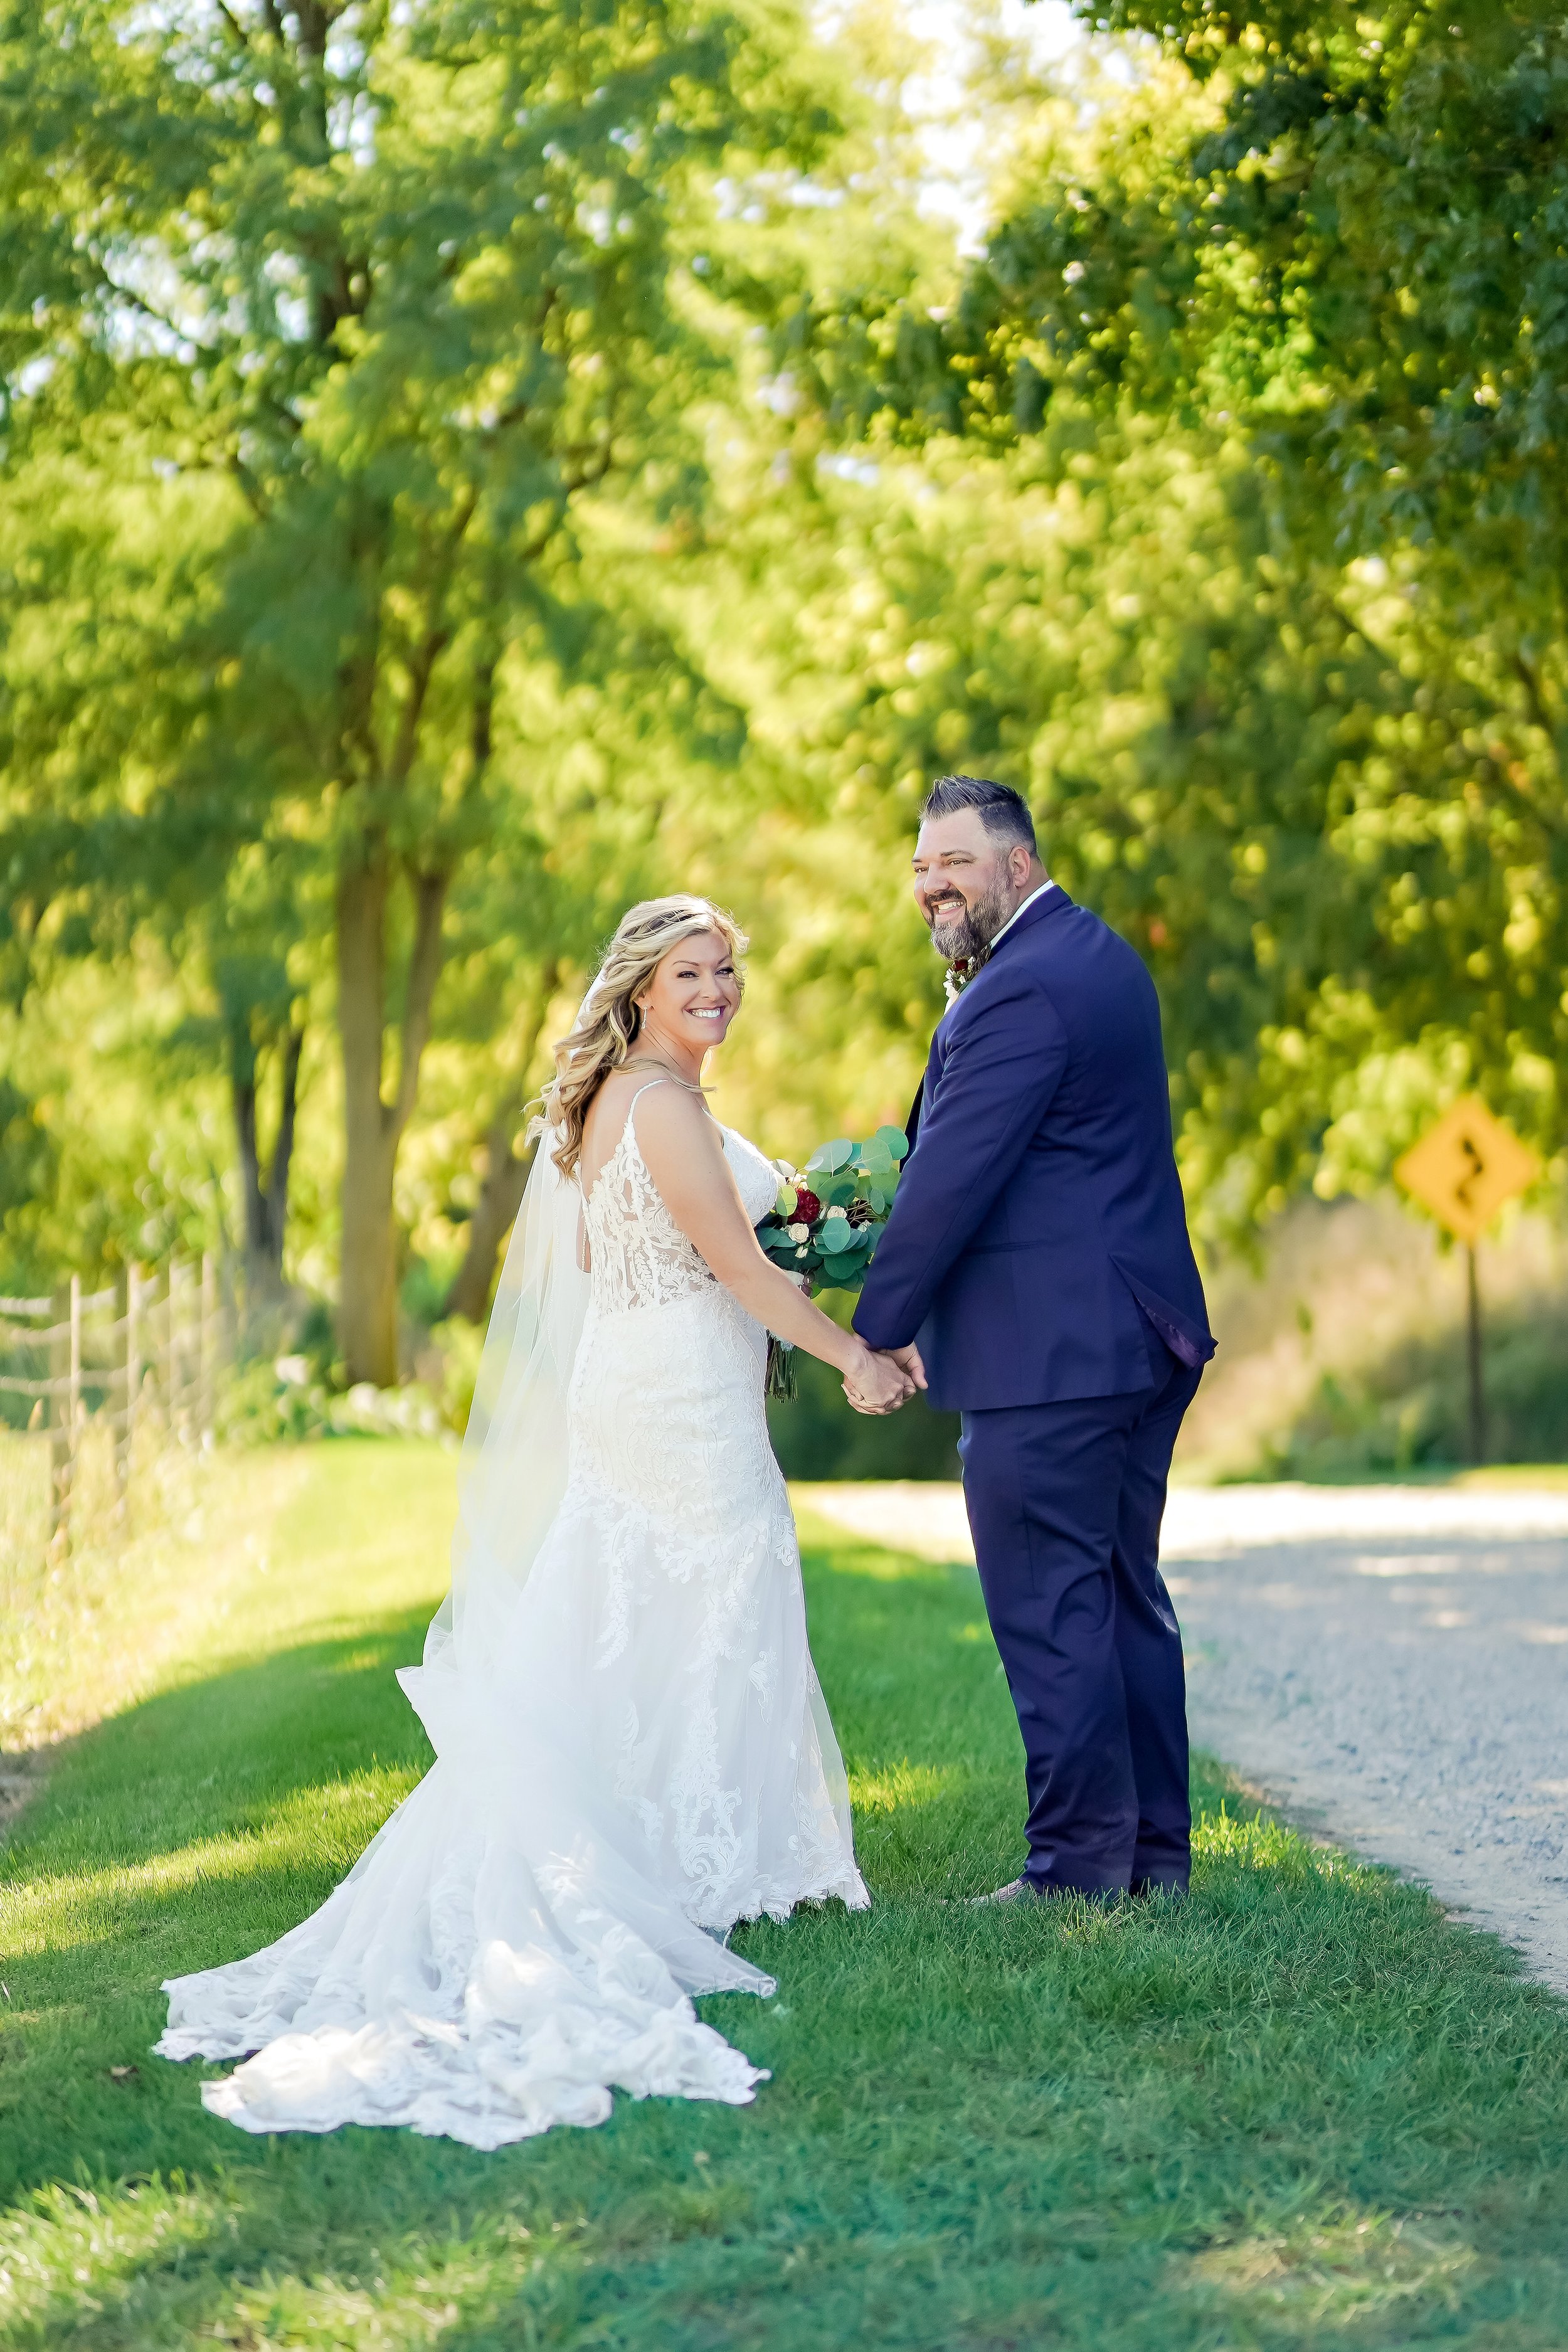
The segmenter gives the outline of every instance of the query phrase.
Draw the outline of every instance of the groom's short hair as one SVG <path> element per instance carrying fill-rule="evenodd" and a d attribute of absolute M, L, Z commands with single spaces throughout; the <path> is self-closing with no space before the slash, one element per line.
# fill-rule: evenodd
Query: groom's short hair
<path fill-rule="evenodd" d="M 975 809 L 992 837 L 1009 845 L 1016 844 L 1037 852 L 1036 830 L 1028 806 L 1020 793 L 996 781 L 955 773 L 940 778 L 932 784 L 922 805 L 921 821 L 948 815 L 963 809 Z"/>

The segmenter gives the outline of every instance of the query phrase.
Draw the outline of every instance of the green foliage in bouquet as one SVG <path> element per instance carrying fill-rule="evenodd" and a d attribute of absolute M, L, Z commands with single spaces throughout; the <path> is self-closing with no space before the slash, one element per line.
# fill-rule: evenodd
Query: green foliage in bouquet
<path fill-rule="evenodd" d="M 758 1226 L 758 1237 L 767 1255 L 791 1274 L 805 1277 L 809 1291 L 830 1288 L 858 1292 L 890 1208 L 909 1145 L 902 1130 L 884 1125 L 865 1143 L 837 1138 L 816 1148 L 802 1170 L 784 1181 L 773 1210 Z"/>

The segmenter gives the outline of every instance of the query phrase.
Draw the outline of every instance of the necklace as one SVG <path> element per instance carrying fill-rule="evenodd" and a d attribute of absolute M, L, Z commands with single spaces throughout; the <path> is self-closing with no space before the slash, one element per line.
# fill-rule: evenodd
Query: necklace
<path fill-rule="evenodd" d="M 708 1090 L 700 1085 L 684 1079 L 668 1065 L 654 1058 L 640 1056 L 629 1059 L 621 1065 L 622 1069 L 650 1068 L 658 1069 L 673 1081 L 687 1090 L 704 1095 Z"/>

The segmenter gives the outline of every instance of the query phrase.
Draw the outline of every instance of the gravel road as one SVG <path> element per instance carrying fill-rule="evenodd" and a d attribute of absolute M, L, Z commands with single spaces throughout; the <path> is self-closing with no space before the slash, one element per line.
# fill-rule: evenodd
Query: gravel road
<path fill-rule="evenodd" d="M 1426 1884 L 1449 1910 L 1519 1948 L 1533 1974 L 1568 1993 L 1568 1492 L 1415 1487 L 1330 1488 L 1277 1486 L 1173 1491 L 1162 1557 L 1185 1634 L 1193 1735 L 1301 1823 Z M 957 1485 L 869 1484 L 800 1488 L 800 1501 L 848 1528 L 936 1559 L 973 1559 Z"/>

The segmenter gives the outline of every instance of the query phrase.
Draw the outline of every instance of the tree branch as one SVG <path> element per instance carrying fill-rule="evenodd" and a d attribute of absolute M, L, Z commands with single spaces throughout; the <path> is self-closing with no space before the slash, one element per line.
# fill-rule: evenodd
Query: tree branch
<path fill-rule="evenodd" d="M 216 364 L 221 356 L 218 348 L 204 343 L 187 328 L 168 317 L 134 289 L 121 286 L 105 268 L 100 273 L 103 285 L 109 289 L 116 299 L 131 306 L 182 342 L 185 343 L 209 363 Z"/>
<path fill-rule="evenodd" d="M 1512 658 L 1514 670 L 1524 688 L 1529 709 L 1533 722 L 1547 738 L 1552 746 L 1560 772 L 1562 768 L 1559 726 L 1553 721 L 1546 701 L 1541 678 L 1521 651 L 1516 650 Z"/>
<path fill-rule="evenodd" d="M 280 1276 L 287 1226 L 289 1176 L 296 1131 L 299 1073 L 304 1041 L 304 1027 L 291 1024 L 282 1048 L 279 1113 L 266 1191 L 266 1225 L 269 1263 L 273 1271 Z"/>
<path fill-rule="evenodd" d="M 227 468 L 238 485 L 247 502 L 258 520 L 265 521 L 270 518 L 270 506 L 254 475 L 235 449 L 227 452 Z"/>
<path fill-rule="evenodd" d="M 388 769 L 389 780 L 400 785 L 406 782 L 416 752 L 419 726 L 435 664 L 449 641 L 450 632 L 443 625 L 429 628 L 411 658 L 409 686 L 399 715 L 397 731 Z"/>
<path fill-rule="evenodd" d="M 607 436 L 597 450 L 573 472 L 563 476 L 564 488 L 569 496 L 594 486 L 605 478 L 612 468 L 614 442 L 613 435 Z"/>
<path fill-rule="evenodd" d="M 1328 609 L 1338 621 L 1347 635 L 1357 636 L 1383 659 L 1392 658 L 1365 625 L 1348 612 L 1338 599 L 1331 596 L 1326 600 Z"/>
<path fill-rule="evenodd" d="M 451 878 L 447 871 L 411 875 L 416 921 L 401 1027 L 398 1086 L 394 1104 L 383 1113 L 387 1131 L 401 1136 L 416 1102 L 420 1063 L 430 1034 L 434 996 L 444 961 L 443 915 Z"/>
<path fill-rule="evenodd" d="M 493 747 L 494 683 L 500 656 L 493 648 L 477 668 L 474 681 L 470 733 L 470 768 L 468 789 L 473 790 L 483 777 L 488 768 Z"/>
<path fill-rule="evenodd" d="M 471 486 L 455 514 L 437 569 L 427 603 L 429 624 L 410 662 L 409 688 L 399 715 L 397 733 L 388 773 L 398 785 L 406 782 L 416 757 L 420 722 L 435 664 L 450 639 L 450 630 L 440 615 L 457 553 L 478 506 L 478 490 Z"/>

